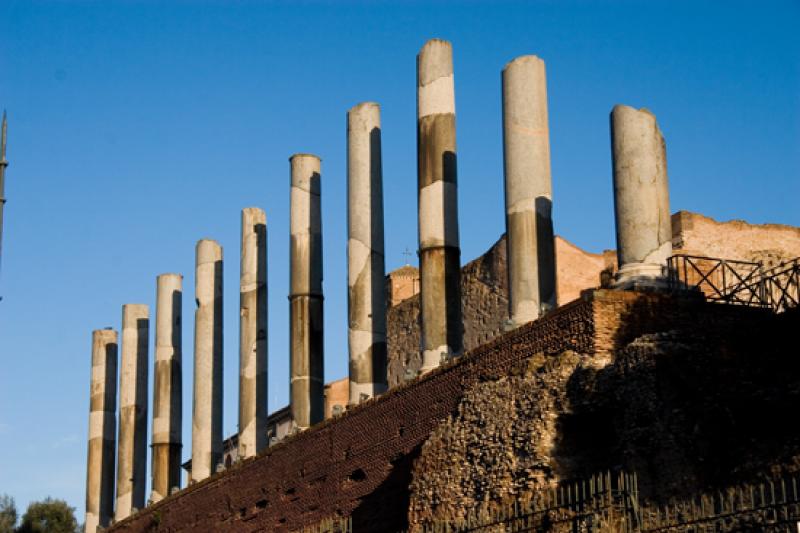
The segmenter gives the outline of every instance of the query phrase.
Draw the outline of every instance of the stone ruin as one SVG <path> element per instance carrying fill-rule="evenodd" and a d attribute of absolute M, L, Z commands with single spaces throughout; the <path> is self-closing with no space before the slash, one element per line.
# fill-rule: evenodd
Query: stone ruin
<path fill-rule="evenodd" d="M 472 509 L 490 510 L 510 499 L 523 499 L 567 479 L 618 466 L 648 473 L 641 491 L 656 501 L 769 467 L 795 471 L 800 463 L 800 435 L 792 428 L 759 427 L 758 410 L 767 409 L 779 421 L 798 400 L 797 359 L 784 357 L 797 323 L 797 270 L 786 270 L 796 281 L 780 288 L 794 299 L 778 313 L 764 306 L 711 304 L 710 274 L 676 279 L 673 258 L 705 256 L 691 265 L 721 257 L 757 264 L 759 273 L 800 255 L 800 229 L 723 223 L 682 211 L 670 217 L 665 141 L 652 112 L 617 105 L 610 113 L 617 250 L 599 255 L 586 253 L 553 233 L 545 63 L 533 55 L 512 60 L 502 72 L 506 235 L 485 255 L 461 268 L 458 222 L 454 79 L 451 44 L 434 38 L 424 45 L 417 59 L 419 293 L 388 307 L 384 265 L 380 109 L 376 103 L 362 103 L 348 111 L 348 285 L 349 353 L 348 408 L 324 420 L 321 159 L 308 153 L 291 156 L 290 402 L 291 436 L 267 443 L 266 214 L 254 207 L 242 211 L 240 314 L 239 461 L 226 470 L 222 458 L 222 248 L 214 240 L 199 240 L 196 251 L 193 408 L 190 485 L 180 489 L 181 416 L 181 275 L 165 273 L 157 282 L 152 492 L 145 502 L 149 311 L 145 305 L 124 305 L 117 414 L 117 332 L 99 329 L 93 333 L 90 423 L 87 469 L 86 531 L 272 531 L 327 530 L 330 520 L 345 519 L 355 531 L 423 530 L 433 523 L 462 524 Z M 735 290 L 756 292 L 750 276 Z M 717 452 L 736 435 L 750 439 Z"/>

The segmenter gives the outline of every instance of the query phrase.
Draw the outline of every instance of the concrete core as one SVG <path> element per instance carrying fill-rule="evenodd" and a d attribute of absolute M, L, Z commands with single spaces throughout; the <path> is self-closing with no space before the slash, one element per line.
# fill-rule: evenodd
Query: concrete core
<path fill-rule="evenodd" d="M 654 115 L 646 109 L 637 110 L 623 105 L 616 105 L 611 113 L 611 127 L 614 193 L 617 249 L 619 268 L 614 287 L 623 289 L 662 288 L 666 286 L 666 263 L 672 252 L 665 142 Z"/>
<path fill-rule="evenodd" d="M 267 445 L 267 262 L 267 233 L 265 212 L 257 208 L 245 208 L 242 212 L 241 236 L 240 291 L 240 359 L 239 382 L 239 425 L 238 452 L 240 459 L 254 456 Z"/>
<path fill-rule="evenodd" d="M 386 348 L 386 319 L 382 177 L 380 108 L 377 103 L 367 102 L 353 107 L 348 113 L 348 281 L 349 403 L 353 405 L 387 391 Z"/>
<path fill-rule="evenodd" d="M 130 515 L 134 509 L 142 509 L 145 504 L 147 445 L 148 346 L 149 342 L 149 311 L 147 305 L 137 304 L 128 304 L 123 306 L 122 319 L 122 347 L 119 394 L 119 424 L 115 520 L 119 521 Z"/>
<path fill-rule="evenodd" d="M 426 372 L 440 365 L 444 359 L 461 355 L 463 328 L 461 317 L 460 256 L 458 223 L 454 82 L 453 77 L 452 46 L 448 41 L 433 39 L 424 45 L 417 58 L 418 165 L 418 206 L 421 308 L 421 348 L 423 363 L 421 372 Z"/>
<path fill-rule="evenodd" d="M 300 430 L 305 429 L 323 420 L 324 414 L 323 316 L 322 263 L 322 237 L 320 199 L 320 158 L 309 154 L 296 154 L 290 158 L 291 175 L 290 208 L 290 406 L 294 423 Z"/>
<path fill-rule="evenodd" d="M 221 246 L 216 241 L 205 239 L 197 242 L 196 251 L 195 291 L 197 307 L 195 314 L 194 360 L 194 372 L 191 481 L 199 481 L 210 476 L 221 461 L 223 450 L 222 419 L 223 383 L 223 254 Z"/>
<path fill-rule="evenodd" d="M 116 394 L 118 338 L 117 332 L 113 330 L 95 330 L 92 334 L 92 364 L 90 386 L 90 404 L 87 467 L 85 533 L 95 533 L 98 527 L 108 527 L 113 519 L 114 496 L 114 479 L 115 467 L 114 456 L 116 445 Z"/>
<path fill-rule="evenodd" d="M 502 74 L 505 189 L 506 227 L 508 242 L 509 310 L 512 322 L 518 325 L 534 320 L 556 305 L 555 250 L 552 217 L 552 192 L 545 64 L 540 58 L 530 55 L 516 58 L 505 67 Z"/>
<path fill-rule="evenodd" d="M 178 274 L 163 274 L 157 277 L 154 388 L 152 440 L 152 486 L 151 499 L 154 503 L 168 496 L 171 488 L 180 486 L 181 478 L 182 418 L 182 276 Z"/>

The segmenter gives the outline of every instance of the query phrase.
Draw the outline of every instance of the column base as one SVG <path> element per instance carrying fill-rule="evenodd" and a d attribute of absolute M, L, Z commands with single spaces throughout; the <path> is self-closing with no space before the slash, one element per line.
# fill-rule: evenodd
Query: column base
<path fill-rule="evenodd" d="M 619 290 L 632 290 L 653 291 L 651 290 L 664 291 L 669 290 L 669 283 L 667 267 L 663 264 L 641 263 L 626 264 L 616 273 L 614 282 L 612 283 L 611 288 Z"/>

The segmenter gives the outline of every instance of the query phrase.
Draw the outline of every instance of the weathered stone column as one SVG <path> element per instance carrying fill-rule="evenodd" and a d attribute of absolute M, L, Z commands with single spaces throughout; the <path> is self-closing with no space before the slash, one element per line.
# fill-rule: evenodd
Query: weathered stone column
<path fill-rule="evenodd" d="M 611 114 L 611 131 L 617 250 L 619 266 L 615 286 L 624 289 L 649 288 L 662 288 L 666 286 L 666 263 L 672 252 L 671 237 L 671 220 L 669 206 L 665 143 L 654 114 L 645 109 L 637 110 L 628 106 L 616 105 Z"/>
<path fill-rule="evenodd" d="M 314 155 L 296 154 L 290 158 L 291 173 L 290 252 L 290 346 L 291 373 L 290 403 L 293 420 L 298 428 L 305 429 L 324 419 L 324 385 L 323 344 L 322 237 L 320 201 L 320 159 Z"/>
<path fill-rule="evenodd" d="M 90 386 L 90 408 L 87 465 L 85 533 L 96 533 L 98 526 L 107 527 L 113 518 L 114 496 L 114 479 L 115 467 L 114 458 L 116 439 L 116 394 L 118 337 L 115 330 L 94 330 L 92 336 L 92 368 Z"/>
<path fill-rule="evenodd" d="M 452 49 L 450 42 L 434 39 L 424 45 L 417 58 L 418 164 L 418 198 L 421 316 L 421 329 L 422 373 L 426 372 L 440 365 L 443 357 L 454 357 L 462 353 L 463 327 L 461 313 L 460 258 L 457 201 L 455 106 Z"/>
<path fill-rule="evenodd" d="M 504 153 L 506 219 L 510 316 L 512 323 L 519 325 L 536 319 L 542 314 L 556 305 L 555 251 L 552 218 L 552 194 L 546 81 L 544 60 L 532 55 L 517 57 L 504 68 L 502 75 Z"/>
<path fill-rule="evenodd" d="M 122 337 L 119 397 L 119 424 L 116 499 L 115 520 L 119 521 L 127 517 L 135 510 L 143 509 L 145 502 L 147 445 L 148 350 L 149 338 L 149 311 L 147 305 L 137 304 L 128 304 L 123 306 L 122 321 Z"/>
<path fill-rule="evenodd" d="M 353 107 L 348 113 L 348 305 L 349 341 L 349 403 L 353 404 L 385 392 L 387 387 L 386 317 L 382 177 L 380 108 L 377 103 L 367 102 Z"/>
<path fill-rule="evenodd" d="M 242 212 L 240 281 L 240 361 L 239 384 L 239 422 L 238 453 L 240 458 L 247 458 L 255 455 L 267 445 L 266 425 L 267 415 L 267 236 L 265 211 L 257 208 L 244 208 Z"/>
<path fill-rule="evenodd" d="M 191 482 L 199 481 L 210 476 L 222 459 L 222 426 L 223 386 L 222 381 L 223 367 L 223 254 L 221 246 L 215 241 L 204 239 L 197 243 L 196 254 L 195 294 L 197 305 L 195 316 L 192 451 Z"/>
<path fill-rule="evenodd" d="M 152 487 L 151 500 L 156 502 L 169 495 L 172 488 L 180 488 L 181 474 L 182 426 L 182 276 L 178 274 L 163 274 L 157 277 L 154 390 L 152 441 Z"/>

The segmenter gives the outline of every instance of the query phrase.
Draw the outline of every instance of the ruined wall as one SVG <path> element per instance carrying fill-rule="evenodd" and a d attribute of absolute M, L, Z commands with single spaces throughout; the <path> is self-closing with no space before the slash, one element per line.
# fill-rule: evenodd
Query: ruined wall
<path fill-rule="evenodd" d="M 680 211 L 672 215 L 673 245 L 675 253 L 762 262 L 768 267 L 791 258 L 800 257 L 800 228 L 774 224 L 754 225 L 741 221 L 719 222 L 699 214 Z M 503 332 L 508 318 L 508 294 L 506 260 L 506 239 L 503 235 L 485 254 L 462 268 L 462 308 L 465 350 L 470 350 Z M 560 236 L 555 236 L 557 279 L 557 305 L 563 305 L 578 298 L 582 290 L 608 286 L 617 268 L 616 251 L 609 250 L 596 254 L 583 250 Z M 414 377 L 421 365 L 419 353 L 419 296 L 414 296 L 388 309 L 387 328 L 389 386 L 394 386 Z"/>
<path fill-rule="evenodd" d="M 592 303 L 580 301 L 554 312 L 547 319 L 526 325 L 405 386 L 399 387 L 379 398 L 367 402 L 270 448 L 257 457 L 234 465 L 231 469 L 187 488 L 116 525 L 112 531 L 250 531 L 260 528 L 272 531 L 289 531 L 334 515 L 353 516 L 355 531 L 389 531 L 401 529 L 406 523 L 411 465 L 431 431 L 454 411 L 464 388 L 487 375 L 496 377 L 504 374 L 507 368 L 531 353 L 556 353 L 569 349 L 590 352 L 592 348 Z"/>
<path fill-rule="evenodd" d="M 752 373 L 757 362 L 777 363 L 768 351 L 743 352 L 749 334 L 757 344 L 777 317 L 758 309 L 736 308 L 653 295 L 599 291 L 483 345 L 458 360 L 281 443 L 260 454 L 148 508 L 116 526 L 112 531 L 290 531 L 332 516 L 352 516 L 354 531 L 395 531 L 408 526 L 408 508 L 414 501 L 415 519 L 439 512 L 422 495 L 427 482 L 442 499 L 462 494 L 463 481 L 496 495 L 515 480 L 515 471 L 525 471 L 529 485 L 624 465 L 652 475 L 676 470 L 667 487 L 681 487 L 688 470 L 675 467 L 688 464 L 696 455 L 712 466 L 703 471 L 731 472 L 736 459 L 749 452 L 754 462 L 783 457 L 774 447 L 776 442 L 791 442 L 781 431 L 796 435 L 795 424 L 755 426 L 745 432 L 734 421 L 729 424 L 747 437 L 716 460 L 711 446 L 724 443 L 696 437 L 695 422 L 700 421 L 701 438 L 723 427 L 726 439 L 732 434 L 723 408 L 754 402 L 754 396 L 741 393 L 751 387 L 763 391 L 767 377 L 798 376 L 796 371 L 775 365 Z M 642 352 L 642 347 L 661 335 L 672 344 L 658 352 Z M 504 459 L 508 442 L 517 442 L 526 459 Z M 707 357 L 693 344 L 714 346 L 729 335 L 731 339 Z M 736 372 L 743 353 L 750 354 L 751 368 Z M 782 399 L 777 392 L 788 389 L 778 382 L 769 401 Z M 511 409 L 516 413 L 510 425 L 499 418 Z M 478 439 L 473 447 L 455 443 L 461 438 Z M 464 470 L 455 483 L 449 476 L 457 468 Z M 787 406 L 797 405 L 797 397 L 783 397 Z M 795 330 L 798 315 L 782 327 Z M 456 457 L 440 467 L 436 457 Z M 708 478 L 697 475 L 687 481 L 697 484 Z M 753 412 L 759 412 L 766 404 L 756 403 Z M 459 422 L 459 413 L 473 413 Z M 474 488 L 465 497 L 474 499 Z"/>
<path fill-rule="evenodd" d="M 412 530 L 425 523 L 463 520 L 468 512 L 496 511 L 498 502 L 530 499 L 535 491 L 567 479 L 582 478 L 615 467 L 639 473 L 641 497 L 657 505 L 704 490 L 714 490 L 770 472 L 781 474 L 800 471 L 800 429 L 790 424 L 800 400 L 800 359 L 792 354 L 794 328 L 800 325 L 800 312 L 777 316 L 748 309 L 746 319 L 734 308 L 677 300 L 664 307 L 664 301 L 630 293 L 596 292 L 603 303 L 594 307 L 595 354 L 567 351 L 548 357 L 536 353 L 498 378 L 484 380 L 467 389 L 456 413 L 439 426 L 425 443 L 413 471 L 409 514 Z"/>
<path fill-rule="evenodd" d="M 672 215 L 673 247 L 676 253 L 680 253 L 746 261 L 761 262 L 768 268 L 785 260 L 800 257 L 800 228 L 776 224 L 766 224 L 758 225 L 739 220 L 720 222 L 700 214 L 684 211 L 680 211 Z"/>
<path fill-rule="evenodd" d="M 508 319 L 507 277 L 505 236 L 500 238 L 485 254 L 464 266 L 461 273 L 462 293 L 462 313 L 464 329 L 464 350 L 469 351 L 501 334 Z M 388 309 L 387 318 L 388 380 L 390 388 L 416 377 L 422 363 L 420 353 L 419 312 L 419 295 L 415 295 Z"/>

